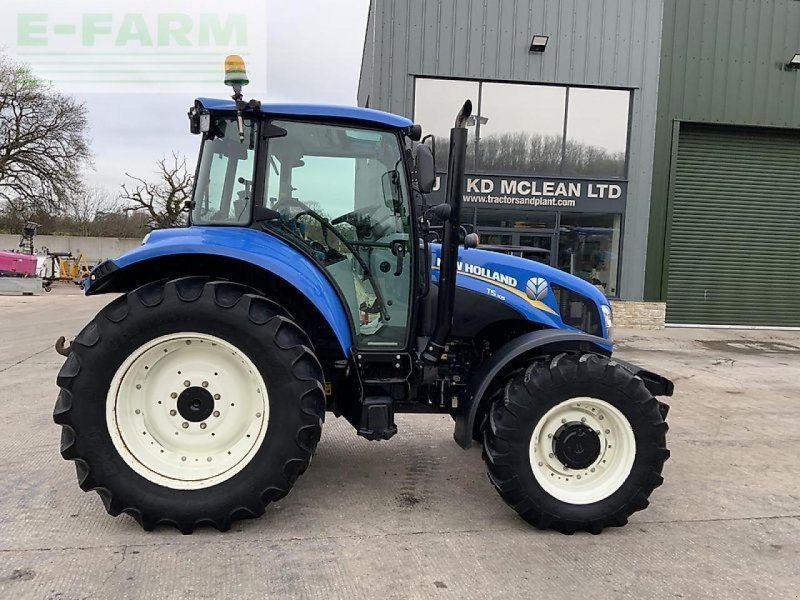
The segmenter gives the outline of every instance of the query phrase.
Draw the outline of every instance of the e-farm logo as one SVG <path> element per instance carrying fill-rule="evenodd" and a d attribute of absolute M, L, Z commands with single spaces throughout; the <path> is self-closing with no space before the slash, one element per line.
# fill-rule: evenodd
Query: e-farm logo
<path fill-rule="evenodd" d="M 73 41 L 84 47 L 95 47 L 112 43 L 114 47 L 154 48 L 228 46 L 232 44 L 242 47 L 247 44 L 247 31 L 245 14 L 225 15 L 205 14 L 194 20 L 191 15 L 170 13 L 156 15 L 155 26 L 151 27 L 143 14 L 123 14 L 115 24 L 115 15 L 111 13 L 82 15 L 74 23 L 51 23 L 48 14 L 23 14 L 18 14 L 18 46 L 23 47 L 47 47 L 55 36 L 73 36 Z"/>
<path fill-rule="evenodd" d="M 61 0 L 40 0 L 34 9 L 20 5 L 0 25 L 0 44 L 4 44 L 17 61 L 25 65 L 31 76 L 48 81 L 60 89 L 70 92 L 170 92 L 193 93 L 222 91 L 224 57 L 229 53 L 245 56 L 252 85 L 247 91 L 254 94 L 266 81 L 266 3 L 262 0 L 240 0 L 227 6 L 215 0 L 173 0 L 143 9 L 141 2 L 131 0 L 112 2 L 93 0 L 76 0 L 66 3 Z"/>

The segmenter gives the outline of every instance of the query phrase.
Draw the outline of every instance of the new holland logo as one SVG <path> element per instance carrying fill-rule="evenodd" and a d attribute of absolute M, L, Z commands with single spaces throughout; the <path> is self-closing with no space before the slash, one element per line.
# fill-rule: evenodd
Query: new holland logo
<path fill-rule="evenodd" d="M 537 277 L 529 279 L 526 285 L 526 294 L 531 300 L 538 301 L 542 301 L 547 296 L 548 290 L 548 283 L 544 278 Z"/>

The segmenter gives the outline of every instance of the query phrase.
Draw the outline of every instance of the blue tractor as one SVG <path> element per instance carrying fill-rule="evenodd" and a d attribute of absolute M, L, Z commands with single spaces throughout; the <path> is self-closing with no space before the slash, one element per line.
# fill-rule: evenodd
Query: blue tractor
<path fill-rule="evenodd" d="M 139 248 L 96 266 L 85 285 L 87 295 L 119 293 L 75 338 L 56 380 L 60 388 L 53 419 L 62 427 L 61 454 L 75 463 L 81 489 L 97 491 L 110 515 L 131 514 L 145 530 L 168 523 L 186 534 L 205 524 L 226 531 L 234 520 L 260 516 L 268 503 L 284 497 L 312 460 L 327 411 L 346 419 L 366 440 L 387 440 L 397 433 L 395 413 L 448 413 L 455 422 L 454 441 L 464 449 L 481 442 L 490 480 L 504 500 L 534 527 L 570 533 L 624 525 L 631 514 L 646 507 L 669 455 L 665 442 L 667 406 L 655 398 L 673 394 L 671 381 L 612 357 L 612 312 L 606 297 L 589 283 L 535 261 L 479 249 L 476 234 L 466 234 L 459 222 L 470 102 L 459 111 L 450 137 L 446 203 L 428 207 L 426 197 L 435 184 L 434 151 L 422 138 L 421 128 L 405 118 L 369 109 L 243 101 L 244 64 L 228 61 L 227 82 L 235 88 L 233 100 L 198 99 L 189 112 L 191 131 L 203 138 L 187 227 L 151 232 Z"/>

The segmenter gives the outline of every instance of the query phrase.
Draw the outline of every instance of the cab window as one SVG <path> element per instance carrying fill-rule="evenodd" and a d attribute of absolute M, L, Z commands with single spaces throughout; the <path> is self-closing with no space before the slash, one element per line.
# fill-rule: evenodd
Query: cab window
<path fill-rule="evenodd" d="M 317 123 L 274 121 L 270 123 L 286 131 L 286 136 L 271 138 L 268 142 L 264 206 L 278 214 L 279 218 L 266 221 L 266 226 L 285 236 L 292 236 L 334 278 L 346 301 L 356 328 L 356 338 L 360 347 L 375 349 L 404 347 L 407 340 L 410 309 L 410 292 L 413 269 L 410 248 L 411 222 L 401 149 L 397 134 L 391 132 Z"/>

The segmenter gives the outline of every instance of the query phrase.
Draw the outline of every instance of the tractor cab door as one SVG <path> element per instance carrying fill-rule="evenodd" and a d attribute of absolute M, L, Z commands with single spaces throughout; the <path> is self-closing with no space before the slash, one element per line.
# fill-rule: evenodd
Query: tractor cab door
<path fill-rule="evenodd" d="M 408 346 L 413 277 L 412 218 L 400 140 L 395 132 L 329 124 L 274 120 L 271 124 L 286 130 L 286 135 L 267 140 L 265 197 L 262 205 L 280 216 L 265 222 L 275 232 L 296 242 L 327 271 L 340 290 L 354 323 L 356 343 L 359 349 L 393 351 L 404 349 Z"/>

